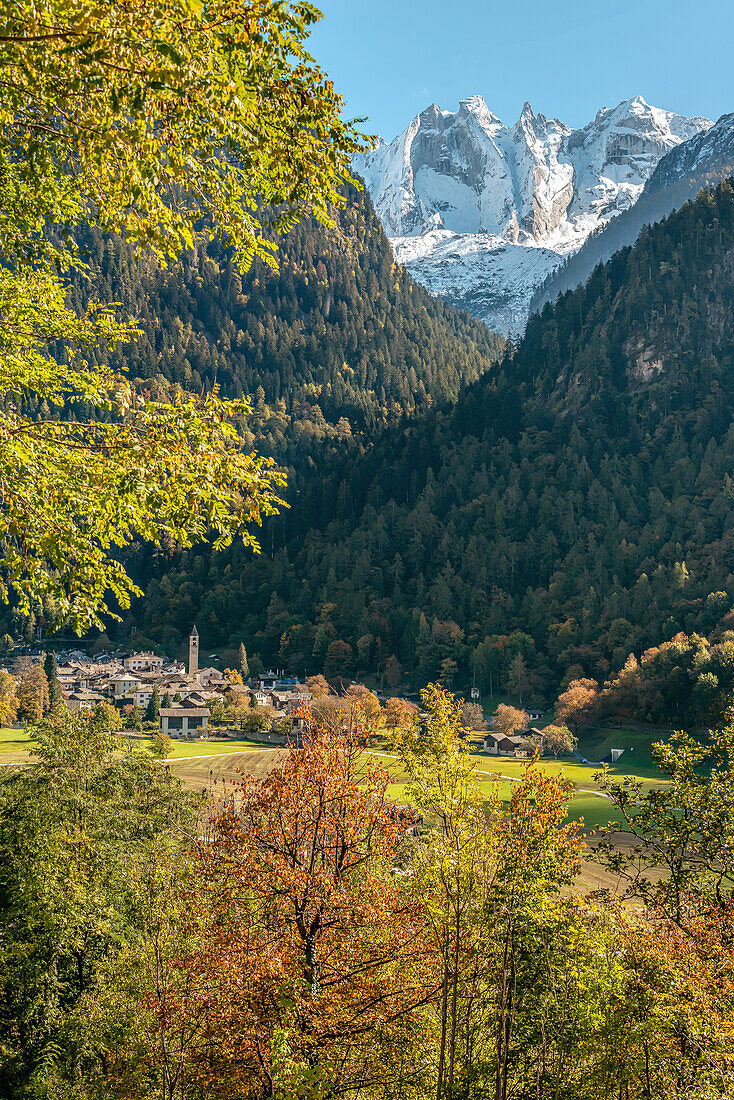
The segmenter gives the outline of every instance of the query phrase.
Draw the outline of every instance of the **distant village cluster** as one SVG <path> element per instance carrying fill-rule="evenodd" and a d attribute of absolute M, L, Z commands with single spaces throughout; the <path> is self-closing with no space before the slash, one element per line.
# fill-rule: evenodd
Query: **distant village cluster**
<path fill-rule="evenodd" d="M 0 714 L 0 725 L 12 723 L 17 716 L 34 722 L 61 704 L 73 714 L 109 706 L 110 720 L 129 730 L 158 729 L 159 747 L 165 750 L 165 738 L 205 738 L 211 734 L 235 736 L 242 730 L 250 737 L 283 743 L 294 736 L 298 742 L 310 714 L 322 722 L 346 721 L 351 706 L 357 703 L 368 728 L 405 726 L 416 723 L 422 732 L 426 716 L 409 698 L 379 697 L 364 685 L 340 681 L 336 691 L 323 675 L 310 676 L 305 685 L 271 670 L 251 678 L 244 645 L 240 652 L 239 670 L 200 666 L 199 636 L 195 625 L 189 636 L 187 665 L 150 652 L 100 654 L 94 661 L 81 652 L 48 653 L 42 667 L 29 656 L 14 661 L 16 684 L 7 672 L 0 671 L 0 708 L 6 679 L 17 696 L 15 706 Z M 480 742 L 486 753 L 499 756 L 529 757 L 551 753 L 556 757 L 576 752 L 577 739 L 573 730 L 562 721 L 534 725 L 544 717 L 540 709 L 516 707 L 500 703 L 493 714 L 486 714 L 478 701 L 478 692 L 473 688 L 470 701 L 460 699 L 462 726 L 466 736 Z M 586 705 L 585 696 L 567 709 L 571 722 L 578 709 Z M 613 761 L 623 750 L 614 749 Z"/>
<path fill-rule="evenodd" d="M 184 738 L 206 736 L 213 716 L 222 718 L 224 727 L 241 726 L 243 722 L 240 716 L 255 706 L 262 708 L 275 721 L 288 717 L 293 725 L 299 725 L 298 711 L 310 703 L 312 696 L 306 687 L 294 680 L 283 679 L 275 672 L 264 673 L 252 686 L 235 682 L 216 667 L 199 667 L 199 635 L 195 625 L 189 637 L 188 666 L 151 652 L 138 652 L 127 655 L 102 655 L 91 661 L 82 652 L 66 654 L 57 666 L 56 673 L 66 707 L 73 713 L 93 709 L 102 703 L 111 704 L 123 714 L 130 711 L 145 712 L 157 696 L 156 716 L 160 732 L 166 735 Z"/>

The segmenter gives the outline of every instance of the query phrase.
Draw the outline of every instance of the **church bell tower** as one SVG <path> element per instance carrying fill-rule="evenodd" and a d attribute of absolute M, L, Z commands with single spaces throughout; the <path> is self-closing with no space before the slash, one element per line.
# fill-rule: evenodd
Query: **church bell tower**
<path fill-rule="evenodd" d="M 199 668 L 199 635 L 196 627 L 194 624 L 189 639 L 188 675 L 194 678 L 198 678 Z"/>

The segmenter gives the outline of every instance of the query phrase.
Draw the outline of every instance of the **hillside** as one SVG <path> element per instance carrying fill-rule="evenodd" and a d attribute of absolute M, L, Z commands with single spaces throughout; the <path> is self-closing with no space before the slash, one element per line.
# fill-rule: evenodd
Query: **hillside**
<path fill-rule="evenodd" d="M 628 653 L 655 645 L 682 630 L 717 632 L 732 605 L 734 531 L 734 379 L 732 357 L 734 266 L 734 191 L 728 182 L 642 234 L 636 247 L 621 252 L 581 288 L 531 320 L 523 345 L 497 371 L 467 387 L 457 404 L 388 433 L 359 463 L 347 458 L 329 483 L 334 492 L 317 519 L 304 508 L 292 515 L 297 534 L 269 558 L 251 562 L 236 552 L 209 559 L 192 553 L 148 589 L 140 626 L 153 637 L 190 623 L 193 615 L 210 645 L 244 634 L 249 649 L 296 669 L 320 666 L 330 652 L 333 670 L 381 669 L 394 657 L 405 675 L 423 683 L 453 659 L 463 680 L 473 668 L 486 685 L 550 696 L 566 673 L 604 676 L 622 666 Z"/>
<path fill-rule="evenodd" d="M 329 230 L 314 220 L 304 220 L 278 242 L 277 271 L 258 261 L 242 275 L 216 242 L 198 245 L 163 271 L 148 255 L 140 258 L 120 240 L 90 230 L 81 241 L 92 277 L 74 276 L 70 299 L 81 309 L 91 292 L 104 302 L 120 302 L 124 313 L 138 320 L 141 337 L 109 355 L 110 364 L 156 389 L 174 383 L 196 392 L 217 382 L 226 397 L 252 396 L 261 412 L 256 431 L 271 435 L 262 415 L 332 425 L 345 418 L 353 430 L 371 429 L 456 398 L 462 384 L 476 379 L 501 352 L 502 340 L 467 315 L 444 307 L 398 267 L 366 193 L 351 187 L 346 208 L 334 212 L 335 226 Z"/>
<path fill-rule="evenodd" d="M 463 384 L 477 379 L 501 355 L 504 341 L 479 322 L 433 298 L 397 264 L 366 193 L 350 187 L 347 206 L 336 213 L 333 229 L 307 219 L 279 241 L 277 271 L 258 261 L 242 276 L 217 244 L 200 244 L 163 271 L 150 256 L 139 257 L 119 239 L 89 229 L 79 237 L 89 276 L 74 274 L 68 299 L 81 311 L 90 297 L 120 305 L 119 313 L 135 318 L 142 332 L 136 342 L 97 354 L 157 396 L 167 396 L 177 387 L 198 392 L 217 383 L 226 397 L 251 396 L 254 411 L 245 428 L 245 442 L 289 469 L 288 499 L 308 500 L 318 520 L 323 497 L 328 515 L 332 504 L 326 479 L 312 477 L 315 466 L 335 457 L 356 458 L 378 430 L 455 400 Z M 167 555 L 151 556 L 145 549 L 137 551 L 139 577 L 143 583 L 166 567 Z M 18 629 L 8 612 L 0 606 L 0 627 Z M 269 528 L 273 539 L 282 538 L 290 522 L 287 513 L 282 526 Z"/>

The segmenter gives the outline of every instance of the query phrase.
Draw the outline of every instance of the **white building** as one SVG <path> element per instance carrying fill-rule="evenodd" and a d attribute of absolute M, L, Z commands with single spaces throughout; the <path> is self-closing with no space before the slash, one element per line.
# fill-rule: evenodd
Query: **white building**
<path fill-rule="evenodd" d="M 205 734 L 208 728 L 209 710 L 205 707 L 173 707 L 160 709 L 159 727 L 162 733 L 177 737 L 201 736 Z"/>
<path fill-rule="evenodd" d="M 111 677 L 109 683 L 115 697 L 120 697 L 130 695 L 135 691 L 140 690 L 144 686 L 139 678 L 131 673 L 122 673 L 115 676 Z"/>
<path fill-rule="evenodd" d="M 139 708 L 146 708 L 152 699 L 153 693 L 153 688 L 149 685 L 145 685 L 135 690 L 132 693 L 134 705 Z"/>
<path fill-rule="evenodd" d="M 156 655 L 151 652 L 139 653 L 124 658 L 123 663 L 126 670 L 135 672 L 138 671 L 160 671 L 163 667 L 165 663 L 165 659 Z"/>

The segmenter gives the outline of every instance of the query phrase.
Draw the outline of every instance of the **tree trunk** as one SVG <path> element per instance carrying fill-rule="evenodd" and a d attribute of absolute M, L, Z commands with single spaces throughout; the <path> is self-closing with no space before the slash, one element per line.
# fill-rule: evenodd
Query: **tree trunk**
<path fill-rule="evenodd" d="M 437 1085 L 436 1096 L 437 1100 L 441 1100 L 443 1092 L 443 1081 L 445 1069 L 448 999 L 448 967 L 444 962 L 444 970 L 442 983 L 441 1006 L 441 1036 L 439 1054 L 439 1061 L 437 1075 Z"/>

